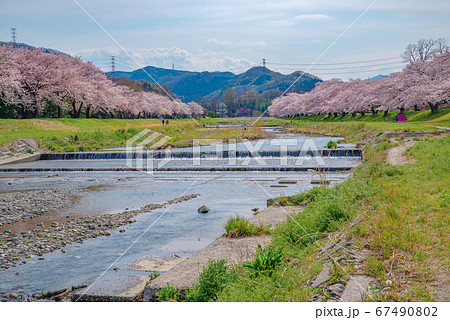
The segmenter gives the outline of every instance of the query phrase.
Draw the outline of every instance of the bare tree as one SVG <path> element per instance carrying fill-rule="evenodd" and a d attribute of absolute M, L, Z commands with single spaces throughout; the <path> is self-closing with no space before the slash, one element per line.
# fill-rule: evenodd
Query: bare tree
<path fill-rule="evenodd" d="M 447 40 L 443 38 L 436 39 L 429 39 L 422 39 L 417 42 L 417 44 L 409 44 L 406 49 L 402 56 L 405 62 L 418 61 L 428 61 L 432 59 L 433 55 L 440 54 L 444 53 L 447 49 Z"/>
<path fill-rule="evenodd" d="M 440 38 L 436 40 L 436 50 L 438 54 L 443 54 L 448 51 L 449 47 L 448 46 L 448 41 L 444 38 Z"/>

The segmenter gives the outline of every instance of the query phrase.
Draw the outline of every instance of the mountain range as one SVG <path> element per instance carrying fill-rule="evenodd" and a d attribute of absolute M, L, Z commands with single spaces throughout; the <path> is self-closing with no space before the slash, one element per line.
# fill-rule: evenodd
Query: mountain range
<path fill-rule="evenodd" d="M 233 88 L 238 95 L 248 91 L 252 91 L 260 93 L 263 97 L 267 96 L 274 90 L 285 91 L 298 77 L 299 79 L 290 87 L 290 92 L 307 92 L 314 88 L 315 84 L 322 81 L 320 78 L 307 73 L 301 76 L 302 72 L 299 71 L 286 75 L 271 70 L 265 67 L 253 67 L 241 74 L 236 74 L 229 72 L 196 72 L 159 68 L 151 66 L 129 72 L 119 71 L 109 73 L 110 75 L 131 80 L 144 80 L 150 82 L 157 82 L 162 85 L 166 86 L 181 99 L 186 102 L 218 99 L 220 100 L 224 91 L 228 88 Z"/>
<path fill-rule="evenodd" d="M 152 91 L 162 91 L 156 86 L 151 84 L 156 82 L 166 87 L 178 97 L 185 102 L 195 101 L 199 102 L 204 101 L 221 100 L 223 92 L 228 88 L 233 88 L 235 92 L 239 95 L 248 91 L 252 91 L 261 94 L 263 98 L 270 99 L 278 95 L 290 87 L 289 92 L 306 92 L 312 90 L 317 82 L 321 82 L 321 79 L 313 75 L 306 73 L 302 75 L 302 71 L 296 71 L 287 75 L 282 74 L 261 66 L 252 68 L 240 74 L 236 74 L 229 72 L 195 72 L 161 68 L 150 66 L 149 66 L 129 72 L 119 71 L 107 73 L 114 78 L 122 78 L 135 81 L 142 80 L 134 84 L 127 83 L 127 85 L 132 85 L 140 86 L 147 90 L 151 88 Z M 24 43 L 0 42 L 0 45 L 6 45 L 16 48 L 36 49 L 37 48 Z M 44 52 L 59 55 L 68 55 L 58 50 L 46 48 L 38 48 Z M 145 81 L 151 83 L 145 85 Z"/>

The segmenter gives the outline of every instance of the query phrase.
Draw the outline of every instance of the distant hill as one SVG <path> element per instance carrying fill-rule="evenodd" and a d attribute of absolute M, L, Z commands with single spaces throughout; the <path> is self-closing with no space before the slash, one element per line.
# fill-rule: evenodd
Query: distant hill
<path fill-rule="evenodd" d="M 379 75 L 372 77 L 367 80 L 374 80 L 382 78 L 390 77 L 390 75 Z"/>
<path fill-rule="evenodd" d="M 301 74 L 300 70 L 288 75 L 287 76 L 264 67 L 254 67 L 243 73 L 237 75 L 230 72 L 193 72 L 159 68 L 151 66 L 150 66 L 130 72 L 117 71 L 109 74 L 119 77 L 126 78 L 132 80 L 145 80 L 151 82 L 157 81 L 159 83 L 166 86 L 180 98 L 184 101 L 199 101 L 204 99 L 211 100 L 215 98 L 220 99 L 226 88 L 231 87 L 238 93 L 242 93 L 248 91 L 253 91 L 264 95 L 264 93 L 274 89 L 285 91 Z M 317 82 L 323 81 L 315 76 L 306 73 L 290 88 L 291 92 L 304 92 L 309 91 L 314 87 Z"/>
<path fill-rule="evenodd" d="M 0 41 L 0 45 L 15 48 L 37 49 L 41 50 L 45 53 L 49 53 L 59 55 L 69 56 L 69 55 L 60 51 L 54 49 L 44 48 L 40 48 L 36 47 L 23 43 L 4 42 Z"/>

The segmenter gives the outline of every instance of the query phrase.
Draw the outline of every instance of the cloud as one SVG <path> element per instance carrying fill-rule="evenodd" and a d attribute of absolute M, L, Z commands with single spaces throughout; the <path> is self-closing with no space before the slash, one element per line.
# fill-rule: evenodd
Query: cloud
<path fill-rule="evenodd" d="M 219 40 L 213 37 L 207 40 L 207 43 L 220 45 L 223 46 L 230 47 L 230 46 L 242 48 L 240 47 L 260 47 L 265 46 L 268 44 L 264 41 L 260 41 L 262 40 L 257 41 L 253 41 L 243 40 L 235 42 L 232 42 L 224 40 Z"/>
<path fill-rule="evenodd" d="M 172 68 L 173 63 L 175 68 L 180 70 L 199 71 L 223 71 L 240 72 L 246 70 L 256 64 L 248 58 L 238 58 L 227 56 L 211 50 L 198 50 L 195 55 L 184 49 L 176 47 L 141 48 L 135 49 L 126 49 L 132 57 L 132 59 L 124 52 L 119 49 L 107 47 L 105 48 L 92 48 L 69 52 L 72 56 L 81 56 L 84 61 L 91 61 L 105 71 L 110 71 L 110 56 L 115 54 L 116 66 L 116 70 L 121 71 L 129 71 L 138 69 L 147 66 L 152 66 L 164 68 Z M 256 42 L 252 45 L 263 45 L 263 43 Z"/>
<path fill-rule="evenodd" d="M 223 46 L 227 46 L 231 45 L 231 42 L 223 40 L 219 40 L 213 37 L 207 40 L 207 43 L 215 44 Z"/>
<path fill-rule="evenodd" d="M 327 20 L 331 18 L 327 15 L 323 14 L 300 14 L 302 15 L 298 15 L 294 18 L 297 20 L 306 21 L 310 21 Z"/>

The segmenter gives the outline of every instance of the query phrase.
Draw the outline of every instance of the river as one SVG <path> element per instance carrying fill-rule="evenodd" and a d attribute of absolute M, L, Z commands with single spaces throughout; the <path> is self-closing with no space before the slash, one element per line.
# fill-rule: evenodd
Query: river
<path fill-rule="evenodd" d="M 218 159 L 202 160 L 198 167 L 189 162 L 193 159 L 175 159 L 164 165 L 168 170 L 147 172 L 128 170 L 124 159 L 88 158 L 80 156 L 78 160 L 46 160 L 0 167 L 11 172 L 0 172 L 0 191 L 9 191 L 62 188 L 78 190 L 80 199 L 72 206 L 61 211 L 45 215 L 27 222 L 16 223 L 18 229 L 31 227 L 42 220 L 57 221 L 68 216 L 73 217 L 115 213 L 138 208 L 151 203 L 160 203 L 188 194 L 201 194 L 197 198 L 136 216 L 133 224 L 111 231 L 111 236 L 86 240 L 81 244 L 72 244 L 65 247 L 66 252 L 56 251 L 44 255 L 45 260 L 39 260 L 37 256 L 27 260 L 27 264 L 18 264 L 14 267 L 0 272 L 0 291 L 30 294 L 47 290 L 55 290 L 81 284 L 91 284 L 96 281 L 91 292 L 115 295 L 136 283 L 139 276 L 148 276 L 152 272 L 132 270 L 131 266 L 135 261 L 146 257 L 157 260 L 169 257 L 174 253 L 180 256 L 189 256 L 204 248 L 224 232 L 223 227 L 228 218 L 236 215 L 250 217 L 254 208 L 265 209 L 267 198 L 292 195 L 302 192 L 312 187 L 311 180 L 317 180 L 318 176 L 306 171 L 290 170 L 284 171 L 280 168 L 310 168 L 317 167 L 316 159 L 307 157 L 299 162 L 297 157 L 288 157 L 286 165 L 280 164 L 280 160 L 272 156 L 262 157 L 265 165 L 261 165 L 256 158 L 252 160 L 238 157 L 236 165 L 230 165 L 228 159 Z M 324 149 L 329 140 L 338 141 L 338 137 L 308 137 L 280 134 L 277 138 L 264 140 L 260 150 L 273 151 L 278 144 L 277 139 L 298 139 L 298 144 L 287 147 L 289 151 L 300 149 L 308 138 L 320 149 Z M 321 166 L 325 170 L 331 168 L 353 168 L 360 164 L 361 157 L 329 156 Z M 333 185 L 348 178 L 349 171 L 328 171 L 325 178 Z M 254 167 L 254 171 L 231 170 L 216 171 L 227 166 Z M 204 204 L 212 210 L 206 214 L 197 214 L 197 209 Z M 215 151 L 217 147 L 202 147 L 201 152 Z M 341 149 L 352 150 L 354 146 L 342 144 Z M 124 151 L 116 148 L 107 152 L 116 154 Z M 188 149 L 175 149 L 170 152 L 188 152 Z M 244 144 L 236 144 L 237 151 L 244 149 Z M 230 147 L 226 145 L 219 148 L 226 151 Z M 283 179 L 294 183 L 284 184 Z M 257 169 L 274 168 L 267 171 Z M 104 272 L 113 263 L 113 267 Z M 14 224 L 6 227 L 13 228 Z"/>

